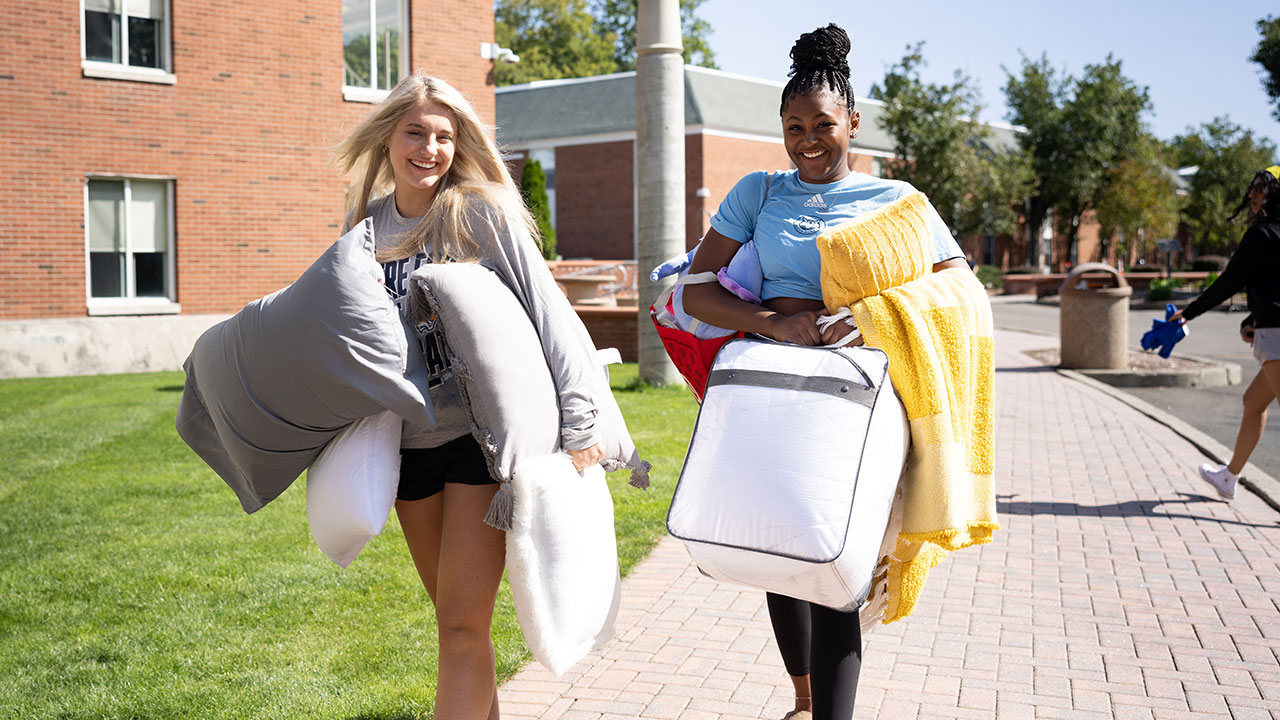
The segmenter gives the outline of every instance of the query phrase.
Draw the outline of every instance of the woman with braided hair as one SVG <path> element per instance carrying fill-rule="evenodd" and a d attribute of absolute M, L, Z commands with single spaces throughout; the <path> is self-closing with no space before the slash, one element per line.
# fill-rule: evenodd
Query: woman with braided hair
<path fill-rule="evenodd" d="M 1242 417 L 1231 459 L 1227 464 L 1206 463 L 1199 468 L 1199 475 L 1214 487 L 1222 498 L 1230 501 L 1235 495 L 1239 474 L 1259 441 L 1266 424 L 1268 406 L 1280 396 L 1280 166 L 1271 166 L 1256 174 L 1231 219 L 1248 209 L 1249 225 L 1229 263 L 1217 279 L 1184 309 L 1170 317 L 1187 322 L 1211 309 L 1241 290 L 1247 291 L 1248 317 L 1241 323 L 1241 338 L 1253 346 L 1253 354 L 1262 367 L 1244 393 Z"/>
<path fill-rule="evenodd" d="M 755 241 L 763 273 L 762 305 L 750 304 L 713 283 L 686 286 L 684 308 L 702 322 L 807 346 L 833 344 L 852 332 L 843 322 L 820 328 L 816 321 L 825 313 L 819 275 L 818 234 L 916 192 L 909 184 L 850 171 L 849 146 L 860 126 L 846 58 L 852 46 L 846 32 L 834 23 L 801 36 L 791 50 L 792 76 L 782 93 L 780 110 L 784 144 L 795 169 L 778 173 L 756 172 L 741 179 L 722 202 L 688 272 L 715 272 L 727 265 L 744 242 Z M 796 692 L 795 708 L 787 717 L 795 720 L 852 718 L 862 652 L 858 610 L 845 612 L 770 592 L 766 600 L 780 651 Z M 927 214 L 934 271 L 968 267 L 961 249 L 931 205 Z"/>

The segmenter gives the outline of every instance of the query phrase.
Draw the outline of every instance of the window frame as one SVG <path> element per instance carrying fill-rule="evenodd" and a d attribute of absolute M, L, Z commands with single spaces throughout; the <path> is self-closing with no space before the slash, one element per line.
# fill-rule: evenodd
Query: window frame
<path fill-rule="evenodd" d="M 83 185 L 83 205 L 85 293 L 87 314 L 91 316 L 173 314 L 181 313 L 181 307 L 177 300 L 175 204 L 176 177 L 165 175 L 91 173 L 86 175 Z M 136 296 L 136 281 L 132 259 L 130 228 L 131 181 L 166 182 L 167 227 L 165 267 L 167 296 Z M 89 190 L 89 184 L 94 181 L 123 182 L 122 236 L 125 258 L 125 297 L 92 297 L 92 283 Z"/>
<path fill-rule="evenodd" d="M 377 74 L 376 51 L 377 44 L 374 40 L 377 24 L 376 6 L 378 0 L 361 0 L 368 4 L 370 21 L 370 86 L 353 86 L 346 83 L 345 61 L 340 69 L 342 81 L 343 99 L 350 102 L 379 103 L 388 96 L 390 89 L 378 89 L 372 86 L 376 81 Z M 408 75 L 410 64 L 410 0 L 398 0 L 401 29 L 401 39 L 399 77 L 402 79 Z"/>
<path fill-rule="evenodd" d="M 162 0 L 164 19 L 164 29 L 162 33 L 161 68 L 151 68 L 128 65 L 128 45 L 127 0 L 120 0 L 121 36 L 121 63 L 88 59 L 86 53 L 85 0 L 79 0 L 80 48 L 82 75 L 86 77 L 167 84 L 171 85 L 176 83 L 176 76 L 172 71 L 172 41 L 173 33 L 172 10 L 172 0 Z"/>

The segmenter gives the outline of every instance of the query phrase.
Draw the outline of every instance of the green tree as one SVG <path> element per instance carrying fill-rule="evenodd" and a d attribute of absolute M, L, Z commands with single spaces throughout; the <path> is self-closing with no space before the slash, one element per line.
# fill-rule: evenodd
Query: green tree
<path fill-rule="evenodd" d="M 1261 66 L 1263 86 L 1274 104 L 1272 111 L 1273 117 L 1280 121 L 1280 17 L 1269 16 L 1257 22 L 1260 39 L 1259 43 L 1250 59 Z"/>
<path fill-rule="evenodd" d="M 639 0 L 595 0 L 593 8 L 597 23 L 604 33 L 611 33 L 615 38 L 614 57 L 619 71 L 634 69 L 636 60 L 636 24 Z M 679 0 L 684 63 L 716 69 L 715 57 L 708 40 L 711 27 L 707 21 L 697 16 L 698 7 L 706 0 Z"/>
<path fill-rule="evenodd" d="M 556 233 L 551 221 L 551 216 L 546 184 L 546 177 L 539 160 L 530 159 L 525 162 L 522 172 L 520 185 L 522 194 L 538 227 L 541 236 L 543 257 L 549 260 L 556 260 Z"/>
<path fill-rule="evenodd" d="M 499 62 L 495 66 L 495 83 L 500 86 L 547 79 L 589 76 L 635 69 L 636 19 L 638 0 L 592 0 L 589 6 L 587 0 L 496 0 L 495 5 L 495 41 L 511 49 L 521 58 L 515 66 Z M 680 4 L 685 62 L 715 69 L 714 54 L 707 39 L 712 29 L 707 21 L 697 16 L 697 9 L 706 0 L 680 0 Z"/>
<path fill-rule="evenodd" d="M 1106 189 L 1112 170 L 1121 162 L 1134 156 L 1144 131 L 1141 116 L 1150 106 L 1146 88 L 1138 86 L 1122 74 L 1121 62 L 1109 56 L 1103 63 L 1087 65 L 1080 79 L 1057 74 L 1044 56 L 1034 62 L 1024 57 L 1021 77 L 1007 72 L 1006 94 L 1010 120 L 1027 129 L 1018 139 L 1031 158 L 1037 176 L 1028 211 L 1032 238 L 1038 238 L 1046 214 L 1052 209 L 1060 231 L 1067 235 L 1068 260 L 1075 262 L 1079 225 L 1084 214 L 1095 208 Z"/>
<path fill-rule="evenodd" d="M 495 40 L 499 45 L 509 48 L 520 57 L 518 64 L 494 63 L 495 83 L 500 86 L 541 80 L 571 77 L 582 77 L 613 72 L 617 69 L 614 53 L 616 38 L 612 33 L 601 33 L 596 21 L 587 8 L 587 0 L 499 0 L 495 5 Z"/>
<path fill-rule="evenodd" d="M 1126 262 L 1132 249 L 1137 249 L 1140 255 L 1148 251 L 1156 239 L 1171 238 L 1176 231 L 1183 200 L 1177 194 L 1171 172 L 1161 160 L 1159 142 L 1149 136 L 1144 136 L 1137 146 L 1137 154 L 1118 163 L 1110 172 L 1105 190 L 1097 204 L 1097 220 L 1100 226 L 1100 237 L 1105 245 L 1113 247 L 1120 262 Z"/>
<path fill-rule="evenodd" d="M 1020 148 L 1002 149 L 984 145 L 976 148 L 968 156 L 962 177 L 970 192 L 964 196 L 950 221 L 953 229 L 963 236 L 976 235 L 984 237 L 1016 233 L 1034 180 L 1030 157 Z"/>
<path fill-rule="evenodd" d="M 1239 239 L 1240 227 L 1229 222 L 1228 218 L 1244 198 L 1244 193 L 1254 174 L 1275 162 L 1276 146 L 1266 139 L 1255 139 L 1253 133 L 1236 125 L 1224 116 L 1216 119 L 1171 140 L 1166 151 L 1166 161 L 1178 167 L 1196 167 L 1190 179 L 1191 187 L 1183 218 L 1198 249 L 1205 252 L 1224 248 Z"/>
<path fill-rule="evenodd" d="M 952 229 L 961 235 L 1013 233 L 1017 226 L 1018 210 L 1025 197 L 1031 172 L 1021 151 L 1005 152 L 988 145 L 988 128 L 975 120 L 981 108 L 979 92 L 968 77 L 958 71 L 950 84 L 925 83 L 918 70 L 925 65 L 921 44 L 908 47 L 905 56 L 885 73 L 884 86 L 873 86 L 869 95 L 886 103 L 879 121 L 894 141 L 895 157 L 886 163 L 889 176 L 907 181 L 926 194 Z"/>

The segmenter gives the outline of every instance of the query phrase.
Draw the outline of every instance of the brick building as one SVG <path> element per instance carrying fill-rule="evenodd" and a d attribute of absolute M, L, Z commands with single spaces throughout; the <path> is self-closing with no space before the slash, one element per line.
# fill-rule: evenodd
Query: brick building
<path fill-rule="evenodd" d="M 636 258 L 635 155 L 635 73 L 631 72 L 585 78 L 537 82 L 497 89 L 498 138 L 518 174 L 527 158 L 536 158 L 546 172 L 559 253 L 566 258 L 627 259 Z M 690 246 L 702 236 L 723 197 L 744 174 L 761 169 L 779 170 L 791 167 L 782 140 L 778 108 L 783 84 L 697 67 L 685 66 L 686 236 Z M 882 104 L 874 100 L 857 99 L 861 120 L 859 135 L 851 145 L 851 168 L 879 176 L 883 159 L 893 157 L 893 142 L 878 122 Z M 1018 238 L 964 238 L 965 249 L 978 261 L 1010 267 L 1025 263 L 1025 241 Z M 1015 128 L 993 123 L 988 141 L 998 148 L 1016 143 Z"/>
<path fill-rule="evenodd" d="M 480 47 L 494 38 L 491 0 L 284 0 L 266 3 L 229 3 L 206 0 L 7 0 L 0 9 L 0 200 L 6 220 L 0 230 L 0 320 L 225 313 L 287 284 L 338 235 L 345 183 L 329 160 L 332 147 L 410 69 L 422 68 L 457 85 L 488 122 L 495 116 L 491 62 L 481 57 Z"/>

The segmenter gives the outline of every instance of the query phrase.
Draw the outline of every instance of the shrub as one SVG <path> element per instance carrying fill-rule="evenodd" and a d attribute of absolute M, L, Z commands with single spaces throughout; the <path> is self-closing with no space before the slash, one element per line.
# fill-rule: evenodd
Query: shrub
<path fill-rule="evenodd" d="M 1173 293 L 1173 289 L 1177 287 L 1181 284 L 1181 280 L 1177 278 L 1159 278 L 1152 280 L 1147 290 L 1146 297 L 1147 301 L 1165 301 L 1170 299 Z"/>
<path fill-rule="evenodd" d="M 551 223 L 549 202 L 546 187 L 546 177 L 539 161 L 531 159 L 525 163 L 521 176 L 521 191 L 540 232 L 542 245 L 542 252 L 545 259 L 552 260 L 557 259 L 556 246 L 556 233 Z"/>
<path fill-rule="evenodd" d="M 1207 288 L 1217 280 L 1219 276 L 1219 272 L 1215 271 L 1210 271 L 1206 278 L 1198 284 L 1198 289 L 1202 291 Z"/>
<path fill-rule="evenodd" d="M 1229 259 L 1227 257 L 1215 255 L 1207 255 L 1196 258 L 1191 264 L 1191 269 L 1195 271 L 1212 271 L 1219 272 L 1225 268 Z"/>
<path fill-rule="evenodd" d="M 988 289 L 1002 289 L 1003 285 L 1003 271 L 994 266 L 988 265 L 980 265 L 975 268 L 975 273 L 980 282 Z"/>

